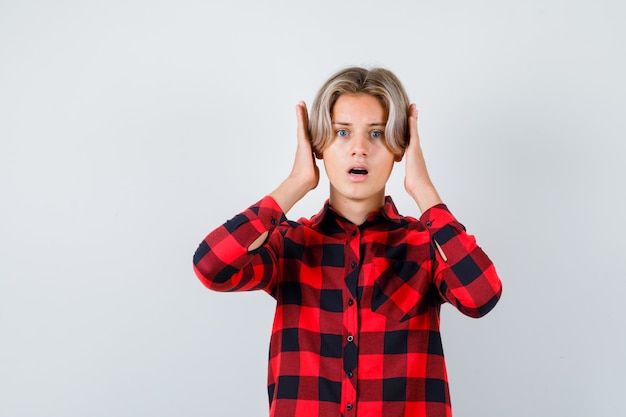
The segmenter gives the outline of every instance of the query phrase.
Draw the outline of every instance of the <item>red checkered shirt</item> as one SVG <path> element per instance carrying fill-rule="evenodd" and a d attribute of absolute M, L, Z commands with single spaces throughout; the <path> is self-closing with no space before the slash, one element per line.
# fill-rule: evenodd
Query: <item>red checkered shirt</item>
<path fill-rule="evenodd" d="M 501 295 L 501 283 L 491 261 L 443 204 L 430 208 L 418 219 L 400 216 L 390 197 L 386 198 L 384 206 L 370 215 L 364 224 L 358 226 L 341 217 L 328 204 L 315 216 L 295 222 L 287 220 L 281 209 L 271 197 L 266 197 L 209 234 L 194 255 L 194 271 L 209 289 L 220 291 L 264 290 L 277 300 L 271 339 L 268 372 L 268 389 L 271 417 L 388 417 L 451 417 L 449 390 L 439 327 L 441 303 L 449 302 L 466 315 L 479 318 L 493 308 Z M 265 244 L 250 253 L 247 249 L 263 232 L 270 232 Z"/>

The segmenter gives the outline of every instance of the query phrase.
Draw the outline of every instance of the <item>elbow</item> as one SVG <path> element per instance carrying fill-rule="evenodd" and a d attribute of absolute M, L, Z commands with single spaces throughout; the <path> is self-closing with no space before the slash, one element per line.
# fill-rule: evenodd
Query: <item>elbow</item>
<path fill-rule="evenodd" d="M 204 263 L 200 264 L 194 264 L 194 271 L 197 277 L 204 286 L 211 290 L 223 292 L 234 290 L 233 289 L 232 277 L 237 274 L 238 270 L 230 265 L 226 265 L 219 268 L 212 268 L 208 265 Z"/>
<path fill-rule="evenodd" d="M 490 312 L 495 306 L 499 300 L 499 295 L 495 295 L 485 303 L 475 307 L 470 307 L 459 305 L 456 306 L 462 313 L 470 317 L 475 318 L 480 318 L 484 316 Z"/>
<path fill-rule="evenodd" d="M 491 293 L 491 296 L 487 296 L 480 299 L 463 302 L 463 301 L 457 299 L 455 304 L 458 310 L 465 315 L 474 318 L 481 318 L 490 312 L 500 300 L 502 291 L 501 285 L 496 293 Z"/>
<path fill-rule="evenodd" d="M 204 285 L 209 289 L 217 291 L 229 291 L 229 283 L 232 278 L 238 271 L 236 268 L 218 261 L 211 253 L 209 245 L 204 240 L 199 246 L 193 257 L 193 269 L 195 274 L 200 281 Z"/>

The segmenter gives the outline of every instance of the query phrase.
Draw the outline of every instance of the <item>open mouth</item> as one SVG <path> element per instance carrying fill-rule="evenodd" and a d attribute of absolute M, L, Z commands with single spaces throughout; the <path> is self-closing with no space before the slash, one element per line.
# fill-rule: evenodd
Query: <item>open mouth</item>
<path fill-rule="evenodd" d="M 364 168 L 356 167 L 349 170 L 349 173 L 353 175 L 363 175 L 363 176 L 368 174 L 368 170 Z"/>

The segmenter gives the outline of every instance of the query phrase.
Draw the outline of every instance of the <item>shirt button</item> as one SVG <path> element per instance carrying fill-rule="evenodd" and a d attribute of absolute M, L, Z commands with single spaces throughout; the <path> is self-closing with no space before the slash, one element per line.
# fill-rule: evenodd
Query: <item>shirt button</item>
<path fill-rule="evenodd" d="M 357 266 L 356 262 L 352 262 L 351 265 L 352 268 L 355 268 Z"/>
<path fill-rule="evenodd" d="M 351 405 L 350 403 L 346 405 L 346 408 L 348 411 L 352 410 L 352 406 L 353 408 L 352 403 Z"/>
<path fill-rule="evenodd" d="M 350 335 L 347 337 L 347 341 L 349 342 L 353 342 L 354 339 L 352 335 Z"/>
<path fill-rule="evenodd" d="M 273 218 L 272 217 L 271 222 L 274 226 L 275 225 L 277 224 L 277 220 Z"/>
<path fill-rule="evenodd" d="M 357 233 L 354 229 L 351 234 L 352 236 L 356 236 L 357 234 Z"/>
<path fill-rule="evenodd" d="M 426 223 L 426 227 L 430 228 L 432 226 L 432 222 L 431 221 L 427 221 Z"/>
<path fill-rule="evenodd" d="M 354 304 L 354 300 L 353 299 L 349 299 L 348 301 L 348 305 L 351 306 Z"/>
<path fill-rule="evenodd" d="M 347 372 L 347 374 L 348 378 L 352 378 L 353 377 L 353 373 L 351 371 Z"/>

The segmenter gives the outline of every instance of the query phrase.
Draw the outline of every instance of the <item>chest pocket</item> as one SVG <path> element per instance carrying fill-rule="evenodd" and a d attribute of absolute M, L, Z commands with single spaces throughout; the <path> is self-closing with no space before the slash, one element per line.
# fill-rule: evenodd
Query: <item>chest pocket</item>
<path fill-rule="evenodd" d="M 372 267 L 375 278 L 373 285 L 371 305 L 372 311 L 400 321 L 404 321 L 426 312 L 432 302 L 432 285 L 429 272 L 414 262 L 399 260 L 389 260 L 382 258 L 375 258 Z"/>

